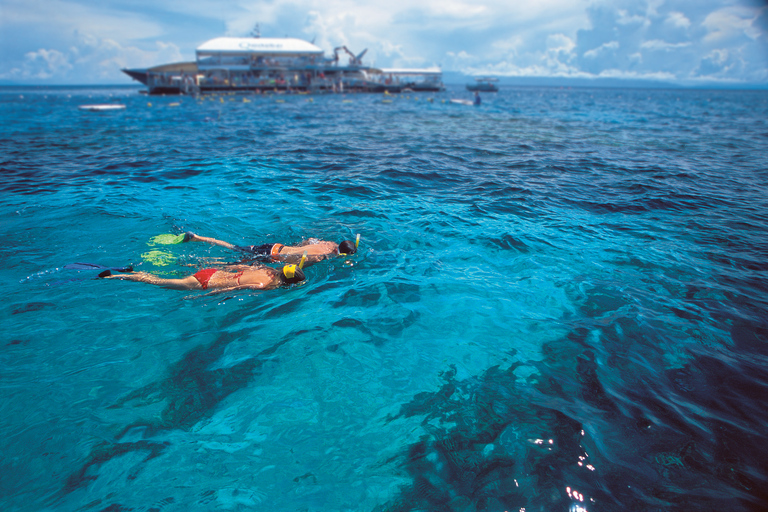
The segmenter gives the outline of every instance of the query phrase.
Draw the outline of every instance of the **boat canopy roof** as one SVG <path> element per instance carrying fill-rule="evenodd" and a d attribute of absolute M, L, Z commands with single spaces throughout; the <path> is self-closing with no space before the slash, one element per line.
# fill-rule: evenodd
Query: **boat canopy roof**
<path fill-rule="evenodd" d="M 147 71 L 158 73 L 172 72 L 187 73 L 193 74 L 198 71 L 198 67 L 196 62 L 180 62 L 176 63 L 173 63 L 161 65 L 149 68 Z"/>
<path fill-rule="evenodd" d="M 219 37 L 208 41 L 199 46 L 196 50 L 198 54 L 235 53 L 273 55 L 323 55 L 323 50 L 311 43 L 295 38 L 247 38 Z"/>

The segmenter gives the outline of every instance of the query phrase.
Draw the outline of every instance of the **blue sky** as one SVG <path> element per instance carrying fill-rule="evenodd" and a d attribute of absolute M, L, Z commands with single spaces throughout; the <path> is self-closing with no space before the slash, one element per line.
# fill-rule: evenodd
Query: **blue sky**
<path fill-rule="evenodd" d="M 381 67 L 440 67 L 444 70 L 474 74 L 522 77 L 613 78 L 663 80 L 688 86 L 716 82 L 725 85 L 768 84 L 768 7 L 764 0 L 479 0 L 375 0 L 282 0 L 260 1 L 232 0 L 101 0 L 0 0 L 0 83 L 47 84 L 110 84 L 132 83 L 120 70 L 194 59 L 194 49 L 208 39 L 221 36 L 246 36 L 258 22 L 263 37 L 295 37 L 312 41 L 330 54 L 335 46 L 346 45 L 355 53 L 368 49 L 364 62 Z"/>

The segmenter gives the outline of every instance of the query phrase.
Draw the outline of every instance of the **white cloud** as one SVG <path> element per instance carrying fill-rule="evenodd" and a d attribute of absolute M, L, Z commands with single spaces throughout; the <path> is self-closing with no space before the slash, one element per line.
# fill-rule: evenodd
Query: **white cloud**
<path fill-rule="evenodd" d="M 757 39 L 761 33 L 759 29 L 754 23 L 760 13 L 757 10 L 744 7 L 729 7 L 712 12 L 704 19 L 703 26 L 709 31 L 704 40 L 707 42 L 717 42 L 737 37 L 743 35 L 753 40 Z"/>
<path fill-rule="evenodd" d="M 547 37 L 546 44 L 548 52 L 561 53 L 570 53 L 576 46 L 572 39 L 563 34 L 552 34 Z"/>
<path fill-rule="evenodd" d="M 607 69 L 600 72 L 596 77 L 603 78 L 613 78 L 639 80 L 672 81 L 675 81 L 677 77 L 673 73 L 665 72 L 639 72 L 614 69 Z"/>
<path fill-rule="evenodd" d="M 648 0 L 646 7 L 646 16 L 651 17 L 658 17 L 658 10 L 665 2 L 665 0 Z"/>
<path fill-rule="evenodd" d="M 469 61 L 475 59 L 473 56 L 464 51 L 462 51 L 457 54 L 450 52 L 447 53 L 448 56 L 454 59 L 459 60 Z"/>
<path fill-rule="evenodd" d="M 691 42 L 677 43 L 669 43 L 662 40 L 654 39 L 656 40 L 651 40 L 641 43 L 640 48 L 652 50 L 668 51 L 676 49 L 685 48 L 691 45 Z"/>
<path fill-rule="evenodd" d="M 56 50 L 51 50 L 41 49 L 34 52 L 30 52 L 25 55 L 25 64 L 26 62 L 25 72 L 29 74 L 30 78 L 42 79 L 46 79 L 69 72 L 73 67 L 68 58 L 65 54 Z"/>
<path fill-rule="evenodd" d="M 648 19 L 644 16 L 634 15 L 629 14 L 627 10 L 618 10 L 618 14 L 617 23 L 624 25 L 636 24 L 645 25 L 649 23 Z"/>
<path fill-rule="evenodd" d="M 524 42 L 522 37 L 518 35 L 512 36 L 514 37 L 494 41 L 491 45 L 492 48 L 497 51 L 507 55 L 508 56 L 517 54 L 518 50 L 523 46 Z"/>
<path fill-rule="evenodd" d="M 119 69 L 127 67 L 144 67 L 183 60 L 177 46 L 169 43 L 157 42 L 153 50 L 148 51 L 133 47 L 124 47 L 112 39 L 101 39 L 89 34 L 79 34 L 76 44 L 63 51 L 52 49 L 41 49 L 25 54 L 22 63 L 0 74 L 0 79 L 24 81 L 50 80 L 54 82 L 74 83 L 111 81 L 113 83 L 123 81 L 124 77 Z"/>
<path fill-rule="evenodd" d="M 612 42 L 605 43 L 598 47 L 594 49 L 588 51 L 584 53 L 584 57 L 590 58 L 594 58 L 598 57 L 602 53 L 609 51 L 613 51 L 619 48 L 619 41 L 610 41 Z"/>
<path fill-rule="evenodd" d="M 666 18 L 665 23 L 674 27 L 681 28 L 690 28 L 691 22 L 683 13 L 679 12 L 670 12 Z"/>

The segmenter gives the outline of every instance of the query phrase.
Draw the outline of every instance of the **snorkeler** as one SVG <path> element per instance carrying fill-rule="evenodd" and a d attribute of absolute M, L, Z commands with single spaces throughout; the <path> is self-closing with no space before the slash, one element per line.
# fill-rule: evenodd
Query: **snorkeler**
<path fill-rule="evenodd" d="M 242 289 L 267 290 L 290 285 L 305 280 L 305 276 L 300 265 L 289 264 L 280 269 L 263 266 L 258 267 L 242 265 L 228 266 L 223 269 L 209 268 L 203 269 L 192 275 L 178 279 L 171 279 L 161 278 L 146 272 L 134 272 L 122 274 L 114 274 L 109 270 L 102 272 L 99 277 L 141 282 L 177 290 L 212 290 L 218 292 Z"/>
<path fill-rule="evenodd" d="M 249 255 L 251 260 L 270 262 L 282 261 L 287 262 L 298 262 L 305 255 L 307 264 L 311 264 L 340 255 L 355 254 L 359 243 L 360 235 L 357 235 L 356 241 L 345 240 L 338 244 L 330 241 L 325 241 L 311 238 L 299 245 L 295 246 L 284 245 L 279 243 L 272 243 L 255 246 L 238 246 L 213 238 L 200 236 L 188 231 L 184 236 L 183 242 L 204 242 L 233 250 L 240 251 Z"/>

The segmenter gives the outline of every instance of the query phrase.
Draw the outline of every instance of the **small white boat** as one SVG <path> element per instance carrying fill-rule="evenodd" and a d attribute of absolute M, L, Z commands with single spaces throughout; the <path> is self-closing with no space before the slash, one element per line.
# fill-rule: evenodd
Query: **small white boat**
<path fill-rule="evenodd" d="M 460 99 L 451 99 L 450 102 L 456 104 L 473 106 L 474 102 L 470 100 Z"/>
<path fill-rule="evenodd" d="M 496 84 L 499 80 L 495 78 L 476 78 L 477 83 L 473 84 L 467 84 L 466 87 L 467 90 L 473 92 L 498 92 L 498 87 Z"/>
<path fill-rule="evenodd" d="M 122 110 L 126 108 L 126 106 L 122 104 L 94 104 L 90 105 L 81 105 L 78 107 L 80 110 L 93 111 L 101 111 Z"/>

